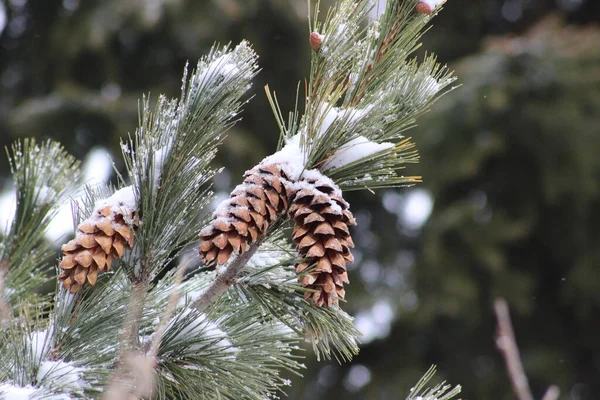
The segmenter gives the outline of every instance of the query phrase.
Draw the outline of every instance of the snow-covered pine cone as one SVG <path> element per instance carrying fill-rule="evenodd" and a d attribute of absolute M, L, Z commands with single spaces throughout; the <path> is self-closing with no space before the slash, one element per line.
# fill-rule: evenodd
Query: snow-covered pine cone
<path fill-rule="evenodd" d="M 263 237 L 274 222 L 286 214 L 294 221 L 293 239 L 300 257 L 305 259 L 296 266 L 300 284 L 311 290 L 304 296 L 318 306 L 335 306 L 345 295 L 343 284 L 348 282 L 346 263 L 354 261 L 350 250 L 354 245 L 348 227 L 356 224 L 347 202 L 343 198 L 340 190 L 333 181 L 316 170 L 301 170 L 284 162 L 276 163 L 265 162 L 246 172 L 244 181 L 233 190 L 229 199 L 220 204 L 210 225 L 201 231 L 200 256 L 206 267 L 225 264 L 233 254 L 243 254 L 250 244 Z"/>
<path fill-rule="evenodd" d="M 212 223 L 201 231 L 200 257 L 206 266 L 213 267 L 216 263 L 221 264 L 226 263 L 233 253 L 243 254 L 249 245 L 264 236 L 269 226 L 286 212 L 288 205 L 288 196 L 286 186 L 288 179 L 279 164 L 260 164 L 245 173 L 243 183 L 237 186 L 233 191 L 230 198 L 219 206 L 215 213 L 215 218 Z"/>
<path fill-rule="evenodd" d="M 58 278 L 63 284 L 64 288 L 74 293 L 80 290 L 87 281 L 91 286 L 95 285 L 99 271 L 106 272 L 110 270 L 113 259 L 117 259 L 123 256 L 125 249 L 132 249 L 134 242 L 134 234 L 128 222 L 132 221 L 136 226 L 135 201 L 131 186 L 117 192 L 106 200 L 101 201 L 91 217 L 84 221 L 78 226 L 76 237 L 62 246 L 61 250 L 64 255 L 59 265 L 62 271 Z"/>
<path fill-rule="evenodd" d="M 346 264 L 353 261 L 353 257 L 350 251 L 354 246 L 348 227 L 356 224 L 348 204 L 343 198 L 339 189 L 331 180 L 319 174 L 312 174 L 293 186 L 297 190 L 290 195 L 291 202 L 288 214 L 295 224 L 292 237 L 299 254 L 305 260 L 296 266 L 296 273 L 301 274 L 298 281 L 305 287 L 315 291 L 306 292 L 305 297 L 312 300 L 316 306 L 327 306 L 338 305 L 339 299 L 343 299 L 345 295 L 343 284 L 349 282 L 346 270 Z"/>

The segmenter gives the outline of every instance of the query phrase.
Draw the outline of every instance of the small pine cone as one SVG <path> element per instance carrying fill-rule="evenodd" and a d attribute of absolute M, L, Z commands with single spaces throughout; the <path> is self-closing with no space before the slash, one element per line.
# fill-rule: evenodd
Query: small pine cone
<path fill-rule="evenodd" d="M 324 36 L 315 31 L 311 33 L 309 37 L 309 41 L 310 45 L 313 50 L 318 51 L 321 47 L 324 37 Z"/>
<path fill-rule="evenodd" d="M 261 164 L 246 172 L 244 181 L 233 190 L 229 199 L 222 203 L 215 213 L 215 218 L 212 223 L 201 231 L 200 257 L 206 266 L 212 267 L 216 264 L 222 265 L 227 262 L 233 253 L 243 254 L 249 245 L 264 235 L 271 224 L 284 214 L 288 206 L 288 197 L 286 187 L 288 180 L 286 175 L 279 164 Z"/>
<path fill-rule="evenodd" d="M 134 241 L 134 235 L 123 214 L 119 210 L 108 205 L 94 212 L 93 216 L 79 225 L 76 238 L 63 245 L 61 249 L 64 255 L 59 265 L 63 271 L 58 278 L 62 282 L 65 289 L 75 293 L 87 282 L 91 285 L 95 285 L 99 271 L 107 272 L 111 269 L 112 260 L 122 257 L 125 249 L 132 249 Z M 129 212 L 126 219 L 130 222 L 134 217 L 133 212 Z"/>
<path fill-rule="evenodd" d="M 299 254 L 305 260 L 296 266 L 296 273 L 305 273 L 299 276 L 299 282 L 305 287 L 316 291 L 306 292 L 305 299 L 312 299 L 316 306 L 327 306 L 338 305 L 339 299 L 343 299 L 345 295 L 343 284 L 349 282 L 345 264 L 354 260 L 350 250 L 354 245 L 348 227 L 356 224 L 347 202 L 342 197 L 340 191 L 334 183 L 326 178 L 322 177 L 318 179 L 306 179 L 299 185 L 294 185 L 298 190 L 290 196 L 291 202 L 288 213 L 295 223 L 292 236 Z"/>
<path fill-rule="evenodd" d="M 417 4 L 415 8 L 418 13 L 423 14 L 430 14 L 439 7 L 447 1 L 445 0 L 423 0 L 418 3 Z"/>

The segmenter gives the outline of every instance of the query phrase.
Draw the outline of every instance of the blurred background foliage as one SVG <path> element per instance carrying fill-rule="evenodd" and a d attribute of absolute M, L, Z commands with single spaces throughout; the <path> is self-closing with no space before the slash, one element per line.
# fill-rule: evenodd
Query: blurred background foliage
<path fill-rule="evenodd" d="M 517 340 L 537 399 L 551 382 L 560 386 L 563 400 L 600 399 L 600 123 L 600 13 L 600 2 L 589 0 L 450 0 L 424 41 L 424 49 L 435 52 L 459 75 L 462 86 L 439 101 L 412 132 L 423 162 L 406 173 L 424 176 L 424 183 L 406 190 L 347 194 L 359 224 L 355 234 L 358 247 L 345 307 L 365 335 L 361 354 L 350 365 L 316 361 L 308 354 L 306 379 L 295 378 L 288 394 L 291 399 L 393 399 L 403 397 L 431 363 L 438 364 L 441 378 L 464 385 L 464 399 L 511 399 L 512 395 L 501 357 L 494 346 L 495 323 L 491 305 L 494 297 L 505 296 L 512 307 Z M 305 0 L 0 0 L 0 145 L 5 146 L 20 137 L 52 138 L 61 141 L 69 152 L 86 161 L 87 175 L 116 179 L 107 169 L 106 153 L 121 170 L 119 139 L 136 128 L 138 100 L 142 94 L 178 96 L 184 63 L 197 60 L 215 41 L 225 43 L 250 39 L 259 55 L 262 69 L 242 121 L 230 132 L 217 161 L 226 168 L 215 186 L 225 196 L 243 173 L 276 148 L 277 129 L 262 88 L 267 82 L 276 93 L 284 110 L 292 110 L 297 84 L 310 70 Z M 0 187 L 8 193 L 8 161 L 0 161 Z M 70 231 L 70 218 L 57 222 L 63 233 Z M 0 201 L 0 214 L 10 206 L 10 201 Z"/>

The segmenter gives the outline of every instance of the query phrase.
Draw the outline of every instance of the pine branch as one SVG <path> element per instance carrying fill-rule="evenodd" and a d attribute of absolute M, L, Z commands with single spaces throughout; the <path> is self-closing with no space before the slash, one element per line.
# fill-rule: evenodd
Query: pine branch
<path fill-rule="evenodd" d="M 456 396 L 461 392 L 461 386 L 459 385 L 454 387 L 444 382 L 438 384 L 432 388 L 426 388 L 426 386 L 436 373 L 436 367 L 432 366 L 411 390 L 409 395 L 406 400 L 450 400 Z"/>
<path fill-rule="evenodd" d="M 358 333 L 350 316 L 336 306 L 344 296 L 343 284 L 348 282 L 346 263 L 352 262 L 350 229 L 355 222 L 340 189 L 379 188 L 415 183 L 419 178 L 399 176 L 396 171 L 419 160 L 411 142 L 402 135 L 454 78 L 430 56 L 421 62 L 410 58 L 430 17 L 417 14 L 412 1 L 389 3 L 381 20 L 363 27 L 370 5 L 367 1 L 341 0 L 321 24 L 315 14 L 312 37 L 313 56 L 304 117 L 294 110 L 285 123 L 275 95 L 268 94 L 280 129 L 282 149 L 245 175 L 246 180 L 220 210 L 231 211 L 215 223 L 215 234 L 201 235 L 211 242 L 204 249 L 204 261 L 225 263 L 222 271 L 183 277 L 184 256 L 207 221 L 205 209 L 212 199 L 210 183 L 217 170 L 210 165 L 224 134 L 235 122 L 257 69 L 256 56 L 246 41 L 235 47 L 214 47 L 191 74 L 185 69 L 180 99 L 159 98 L 152 110 L 148 98 L 141 102 L 139 128 L 122 146 L 127 172 L 117 188 L 87 189 L 85 197 L 75 205 L 77 236 L 62 248 L 61 279 L 70 292 L 58 286 L 53 303 L 24 301 L 6 329 L 0 331 L 0 383 L 0 392 L 41 397 L 62 394 L 74 397 L 133 397 L 230 399 L 275 397 L 290 382 L 281 374 L 300 374 L 299 342 L 306 337 L 318 357 L 349 361 L 358 351 Z M 49 213 L 43 193 L 60 198 L 31 182 L 42 182 L 64 196 L 76 163 L 52 144 L 43 157 L 17 147 L 11 164 L 19 193 L 16 219 L 0 250 L 0 284 L 18 282 L 23 271 L 43 270 L 42 232 Z M 428 391 L 424 388 L 433 371 L 428 372 L 408 398 L 449 399 L 460 389 L 441 384 Z M 294 222 L 293 239 L 296 249 L 282 239 L 282 223 L 289 218 Z M 59 166 L 63 176 L 49 169 L 48 158 L 67 160 Z M 175 260 L 181 264 L 177 271 L 164 271 Z M 229 260 L 235 249 L 243 254 Z M 35 169 L 43 165 L 51 174 Z M 31 293 L 32 284 L 22 290 Z"/>
<path fill-rule="evenodd" d="M 0 244 L 0 287 L 4 290 L 0 291 L 0 302 L 5 302 L 4 309 L 6 315 L 7 303 L 17 304 L 25 298 L 31 296 L 40 285 L 47 280 L 46 275 L 50 268 L 51 259 L 55 253 L 44 238 L 44 234 L 63 199 L 71 194 L 80 176 L 78 167 L 79 163 L 70 155 L 66 153 L 61 145 L 48 140 L 39 146 L 33 138 L 13 143 L 10 153 L 7 149 L 11 171 L 16 187 L 16 209 L 13 221 Z"/>
<path fill-rule="evenodd" d="M 388 1 L 385 10 L 378 21 L 368 21 L 366 29 L 359 28 L 365 24 L 370 6 L 368 1 L 348 1 L 339 2 L 328 14 L 323 25 L 318 20 L 318 7 L 312 24 L 311 45 L 314 49 L 305 115 L 298 129 L 301 147 L 306 156 L 307 169 L 318 168 L 328 174 L 344 190 L 350 190 L 405 186 L 419 181 L 418 177 L 405 177 L 397 173 L 407 165 L 418 161 L 417 152 L 407 153 L 399 148 L 392 149 L 396 144 L 408 145 L 402 133 L 415 126 L 416 121 L 455 79 L 447 69 L 437 64 L 435 57 L 427 56 L 420 64 L 412 55 L 419 47 L 419 41 L 433 15 L 417 13 L 414 1 Z M 295 131 L 285 130 L 288 143 Z M 377 162 L 370 162 L 374 156 Z"/>
<path fill-rule="evenodd" d="M 192 304 L 191 307 L 199 311 L 205 311 L 209 306 L 232 286 L 236 283 L 236 278 L 262 243 L 262 239 L 252 243 L 245 253 L 237 257 L 226 267 L 224 271 L 218 274 L 215 280 L 199 299 Z"/>

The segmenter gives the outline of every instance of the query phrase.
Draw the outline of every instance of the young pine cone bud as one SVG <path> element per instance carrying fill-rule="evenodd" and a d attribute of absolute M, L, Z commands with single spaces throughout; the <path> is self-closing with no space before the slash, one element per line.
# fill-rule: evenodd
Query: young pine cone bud
<path fill-rule="evenodd" d="M 415 8 L 418 13 L 423 14 L 430 14 L 436 9 L 443 4 L 447 0 L 422 0 L 417 4 Z"/>
<path fill-rule="evenodd" d="M 324 36 L 315 31 L 314 31 L 310 34 L 309 41 L 310 45 L 313 50 L 318 51 L 321 47 L 324 37 Z"/>
<path fill-rule="evenodd" d="M 296 266 L 296 273 L 301 274 L 298 281 L 305 287 L 313 290 L 305 293 L 305 299 L 312 299 L 316 306 L 327 306 L 338 305 L 338 300 L 345 298 L 344 283 L 349 283 L 345 265 L 354 260 L 350 250 L 354 245 L 349 230 L 349 226 L 357 225 L 348 207 L 348 203 L 341 197 L 341 192 L 333 182 L 322 175 L 304 179 L 300 185 L 294 185 L 298 190 L 291 194 L 291 202 L 288 214 L 295 224 L 292 237 L 299 254 L 305 260 Z"/>
<path fill-rule="evenodd" d="M 200 257 L 206 266 L 213 267 L 215 263 L 222 264 L 226 263 L 232 254 L 245 252 L 248 246 L 259 238 L 264 236 L 269 226 L 279 218 L 287 210 L 288 198 L 286 187 L 287 177 L 278 164 L 260 164 L 251 170 L 246 172 L 244 181 L 234 189 L 230 198 L 219 206 L 215 213 L 215 218 L 212 223 L 201 231 Z"/>
<path fill-rule="evenodd" d="M 93 286 L 96 282 L 99 271 L 108 272 L 111 268 L 112 260 L 122 257 L 125 249 L 132 249 L 134 242 L 134 234 L 130 226 L 131 220 L 135 225 L 135 203 L 131 186 L 117 192 L 108 199 L 102 201 L 91 217 L 84 221 L 78 226 L 76 237 L 62 246 L 61 250 L 64 255 L 59 265 L 62 271 L 58 278 L 63 284 L 64 288 L 74 293 L 80 290 L 86 282 Z"/>

